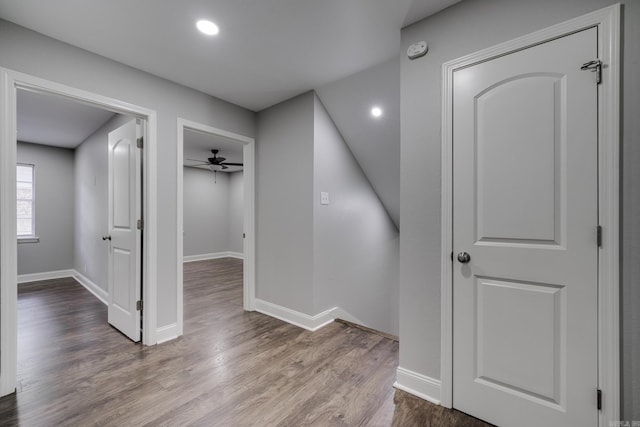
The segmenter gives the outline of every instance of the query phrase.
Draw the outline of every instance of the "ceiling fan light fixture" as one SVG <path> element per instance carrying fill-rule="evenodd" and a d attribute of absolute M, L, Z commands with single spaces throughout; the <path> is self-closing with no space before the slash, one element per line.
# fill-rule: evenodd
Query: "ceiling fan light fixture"
<path fill-rule="evenodd" d="M 225 168 L 221 165 L 215 164 L 209 164 L 209 167 L 212 172 L 216 172 L 221 171 Z"/>

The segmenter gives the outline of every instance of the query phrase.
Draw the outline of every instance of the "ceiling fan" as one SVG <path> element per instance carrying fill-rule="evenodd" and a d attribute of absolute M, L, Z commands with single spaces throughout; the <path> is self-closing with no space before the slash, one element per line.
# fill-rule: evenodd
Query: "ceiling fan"
<path fill-rule="evenodd" d="M 207 165 L 214 172 L 223 170 L 228 169 L 228 166 L 243 166 L 243 163 L 225 162 L 226 158 L 222 157 L 218 157 L 217 155 L 219 151 L 218 149 L 212 149 L 213 157 L 208 157 L 207 161 L 192 159 L 186 159 L 188 160 L 200 163 L 203 165 Z"/>

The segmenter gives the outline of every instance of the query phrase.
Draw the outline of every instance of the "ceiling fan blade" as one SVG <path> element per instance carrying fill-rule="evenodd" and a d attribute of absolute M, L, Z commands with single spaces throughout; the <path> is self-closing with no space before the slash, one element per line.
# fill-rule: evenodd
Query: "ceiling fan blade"
<path fill-rule="evenodd" d="M 228 167 L 224 165 L 220 165 L 222 170 L 228 169 Z"/>
<path fill-rule="evenodd" d="M 193 159 L 186 159 L 184 160 L 190 161 L 197 162 L 205 164 L 208 164 L 209 162 L 201 160 Z"/>
<path fill-rule="evenodd" d="M 221 164 L 229 166 L 243 166 L 243 163 L 238 163 L 226 162 L 224 163 L 219 163 Z"/>

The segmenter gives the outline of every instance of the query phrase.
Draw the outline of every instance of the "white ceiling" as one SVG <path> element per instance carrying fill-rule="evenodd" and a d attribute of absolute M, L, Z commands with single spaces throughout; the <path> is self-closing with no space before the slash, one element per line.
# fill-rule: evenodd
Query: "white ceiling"
<path fill-rule="evenodd" d="M 116 114 L 110 111 L 98 108 L 59 96 L 23 90 L 18 90 L 17 103 L 18 140 L 26 142 L 73 149 L 78 146 Z M 208 157 L 212 156 L 211 149 L 219 149 L 218 157 L 225 157 L 227 162 L 238 163 L 243 163 L 243 144 L 222 137 L 186 129 L 184 135 L 184 165 L 209 169 L 207 165 L 200 166 L 197 161 L 191 161 L 187 159 L 206 161 Z M 242 166 L 230 166 L 224 172 L 233 172 L 242 170 Z"/>
<path fill-rule="evenodd" d="M 17 99 L 17 139 L 26 142 L 49 145 L 67 148 L 75 148 L 105 123 L 113 117 L 115 113 L 86 105 L 59 96 L 49 95 L 22 90 L 18 90 Z"/>
<path fill-rule="evenodd" d="M 399 64 L 392 64 L 407 47 L 400 45 L 400 29 L 461 0 L 160 0 L 0 0 L 0 17 L 54 38 L 255 111 L 260 110 L 310 90 L 315 89 L 395 223 L 399 225 L 400 156 L 399 105 Z M 196 19 L 211 19 L 220 26 L 220 34 L 214 37 L 203 36 L 195 28 Z M 380 120 L 370 121 L 368 103 L 375 101 L 386 111 Z M 206 152 L 219 142 L 203 142 L 199 153 L 188 154 L 190 158 L 205 158 Z M 185 139 L 185 155 L 190 144 Z"/>
<path fill-rule="evenodd" d="M 400 29 L 405 23 L 412 22 L 459 0 L 207 0 L 92 0 L 0 0 L 0 17 L 76 46 L 245 107 L 257 111 L 301 93 L 358 72 L 389 59 L 397 54 L 400 43 Z M 204 36 L 195 29 L 195 21 L 203 18 L 212 20 L 220 26 L 220 34 L 214 37 Z"/>

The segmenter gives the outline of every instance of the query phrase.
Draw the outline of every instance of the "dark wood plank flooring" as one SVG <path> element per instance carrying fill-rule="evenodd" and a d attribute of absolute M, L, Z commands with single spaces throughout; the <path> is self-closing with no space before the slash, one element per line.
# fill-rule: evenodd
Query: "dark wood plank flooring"
<path fill-rule="evenodd" d="M 474 418 L 429 403 L 392 388 L 398 361 L 398 342 L 339 322 L 312 333 L 261 314 L 242 311 L 242 260 L 223 259 L 185 264 L 184 306 L 184 336 L 170 342 L 150 347 L 134 344 L 108 325 L 106 307 L 71 278 L 20 285 L 18 305 L 18 391 L 0 400 L 0 426 L 44 426 L 71 425 L 140 426 L 144 425 L 265 426 L 488 426 Z"/>

